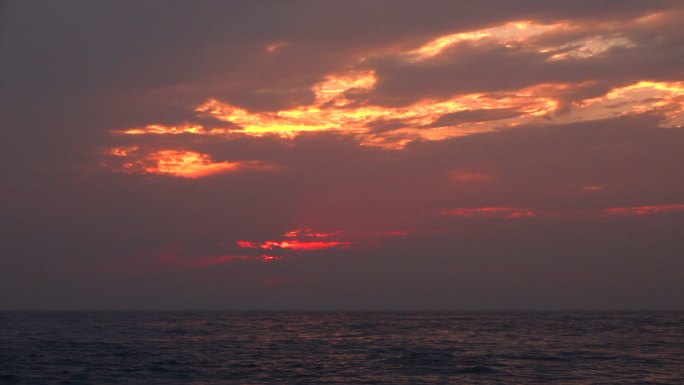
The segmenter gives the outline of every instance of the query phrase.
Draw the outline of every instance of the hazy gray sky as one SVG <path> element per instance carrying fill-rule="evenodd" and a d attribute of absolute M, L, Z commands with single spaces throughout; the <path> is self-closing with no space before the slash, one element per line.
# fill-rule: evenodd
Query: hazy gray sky
<path fill-rule="evenodd" d="M 366 1 L 11 1 L 0 4 L 0 309 L 597 309 L 684 309 L 684 39 L 682 2 L 675 1 Z"/>

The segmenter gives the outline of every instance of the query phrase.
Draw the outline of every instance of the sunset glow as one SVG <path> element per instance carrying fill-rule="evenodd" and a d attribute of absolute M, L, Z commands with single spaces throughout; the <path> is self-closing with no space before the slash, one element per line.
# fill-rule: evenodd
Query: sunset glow
<path fill-rule="evenodd" d="M 320 250 L 334 248 L 345 248 L 350 246 L 351 242 L 315 240 L 318 238 L 326 238 L 338 234 L 338 232 L 326 233 L 315 232 L 309 229 L 303 230 L 293 230 L 285 232 L 283 236 L 289 239 L 278 241 L 269 240 L 261 242 L 246 241 L 244 240 L 237 241 L 237 245 L 242 248 L 251 249 L 276 250 L 283 250 L 288 249 L 298 251 L 303 251 Z M 302 240 L 295 238 L 304 238 Z"/>
<path fill-rule="evenodd" d="M 560 123 L 598 119 L 662 110 L 671 125 L 684 125 L 684 85 L 680 82 L 658 82 L 642 81 L 627 86 L 614 88 L 603 96 L 574 101 L 572 110 L 556 117 L 561 101 L 574 87 L 569 83 L 546 83 L 518 90 L 484 94 L 458 95 L 446 100 L 426 100 L 407 107 L 392 108 L 366 104 L 356 105 L 346 96 L 345 91 L 370 92 L 377 79 L 372 72 L 333 76 L 314 86 L 317 104 L 282 111 L 252 113 L 245 109 L 212 99 L 195 108 L 197 112 L 237 126 L 236 128 L 205 128 L 201 125 L 168 126 L 156 124 L 114 132 L 126 135 L 200 135 L 216 136 L 228 139 L 233 135 L 245 135 L 257 137 L 275 135 L 285 138 L 292 138 L 300 133 L 332 130 L 357 137 L 362 144 L 400 150 L 410 139 L 438 140 L 515 127 L 521 125 L 556 120 Z M 400 122 L 402 127 L 393 130 L 388 134 L 374 132 L 373 125 L 389 119 Z M 579 86 L 592 87 L 592 81 Z"/>
<path fill-rule="evenodd" d="M 145 158 L 146 159 L 123 163 L 123 167 L 126 172 L 135 173 L 160 174 L 166 174 L 186 178 L 199 178 L 234 171 L 240 167 L 240 163 L 236 162 L 213 162 L 208 155 L 189 151 L 182 151 L 166 150 L 152 153 Z"/>
<path fill-rule="evenodd" d="M 78 1 L 42 2 L 9 0 L 10 6 L 0 5 L 0 127 L 2 134 L 0 193 L 0 308 L 168 309 L 444 309 L 676 309 L 684 307 L 684 0 L 465 1 L 409 0 L 255 2 L 249 1 Z"/>
<path fill-rule="evenodd" d="M 426 60 L 438 55 L 447 49 L 461 42 L 475 41 L 479 41 L 483 40 L 506 46 L 510 46 L 522 43 L 534 36 L 552 30 L 562 28 L 564 24 L 548 25 L 539 24 L 529 21 L 514 21 L 500 26 L 474 31 L 452 34 L 440 37 L 429 42 L 417 49 L 408 53 L 410 60 L 417 61 Z"/>
<path fill-rule="evenodd" d="M 197 108 L 198 112 L 210 115 L 219 120 L 236 124 L 239 128 L 232 129 L 222 128 L 206 129 L 198 125 L 166 126 L 156 124 L 141 128 L 128 129 L 116 133 L 130 135 L 175 135 L 182 134 L 205 135 L 248 135 L 258 137 L 269 134 L 290 138 L 303 132 L 333 130 L 357 136 L 365 144 L 397 149 L 402 148 L 406 141 L 374 134 L 371 129 L 372 124 L 387 119 L 402 121 L 406 127 L 395 132 L 434 140 L 489 131 L 495 128 L 511 127 L 543 117 L 557 108 L 557 101 L 542 94 L 550 87 L 555 90 L 556 85 L 546 85 L 500 94 L 471 94 L 458 96 L 444 101 L 427 101 L 403 108 L 390 108 L 370 105 L 347 107 L 350 102 L 344 95 L 344 91 L 352 89 L 363 89 L 367 85 L 372 85 L 372 81 L 367 78 L 359 79 L 361 86 L 343 77 L 317 85 L 317 101 L 322 104 L 269 113 L 251 113 L 244 109 L 212 99 Z M 473 117 L 451 118 L 450 114 L 474 112 Z"/>
<path fill-rule="evenodd" d="M 319 250 L 331 248 L 336 247 L 343 247 L 348 246 L 348 243 L 344 243 L 335 241 L 323 242 L 307 242 L 292 240 L 294 241 L 267 241 L 259 245 L 260 248 L 270 250 L 277 249 L 308 250 Z"/>
<path fill-rule="evenodd" d="M 602 23 L 594 27 L 566 22 L 540 23 L 531 20 L 513 21 L 487 28 L 444 35 L 425 42 L 418 48 L 397 53 L 392 50 L 381 50 L 374 56 L 363 55 L 350 69 L 329 73 L 309 88 L 314 102 L 286 109 L 253 111 L 234 102 L 210 97 L 203 104 L 192 106 L 199 117 L 211 118 L 230 125 L 207 128 L 203 124 L 187 122 L 175 125 L 152 123 L 145 126 L 114 130 L 113 134 L 134 135 L 185 135 L 214 136 L 219 140 L 228 140 L 236 136 L 261 137 L 271 135 L 291 139 L 303 133 L 332 131 L 352 136 L 363 145 L 399 150 L 412 141 L 445 139 L 517 127 L 525 124 L 568 123 L 659 111 L 667 117 L 667 123 L 676 126 L 684 124 L 684 86 L 682 82 L 642 80 L 616 84 L 595 95 L 588 91 L 586 97 L 575 96 L 599 86 L 598 80 L 590 78 L 577 82 L 537 82 L 524 87 L 502 89 L 495 91 L 462 93 L 457 91 L 437 98 L 428 97 L 400 106 L 390 106 L 375 102 L 375 95 L 382 90 L 386 81 L 383 72 L 366 64 L 369 58 L 403 60 L 407 69 L 419 69 L 463 44 L 473 44 L 477 47 L 502 47 L 507 50 L 541 55 L 544 62 L 553 63 L 602 57 L 612 51 L 636 49 L 635 42 L 618 32 L 616 28 L 645 28 L 662 19 L 662 14 L 653 14 L 616 24 Z M 288 44 L 281 42 L 267 45 L 268 52 L 286 48 Z M 391 130 L 377 129 L 392 121 Z M 560 42 L 553 46 L 554 38 Z"/>

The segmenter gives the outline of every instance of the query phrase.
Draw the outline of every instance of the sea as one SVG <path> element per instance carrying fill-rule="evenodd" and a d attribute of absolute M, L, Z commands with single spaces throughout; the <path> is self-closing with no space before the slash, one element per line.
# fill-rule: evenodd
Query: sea
<path fill-rule="evenodd" d="M 0 312 L 0 384 L 684 384 L 684 312 L 291 312 L 240 312 L 198 311 L 176 312 Z"/>

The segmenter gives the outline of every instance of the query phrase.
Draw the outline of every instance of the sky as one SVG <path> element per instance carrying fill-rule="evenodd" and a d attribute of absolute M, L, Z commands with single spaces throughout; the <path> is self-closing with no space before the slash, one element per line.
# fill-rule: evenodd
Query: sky
<path fill-rule="evenodd" d="M 0 309 L 425 310 L 548 309 L 684 309 L 684 28 L 684 2 L 655 0 L 383 1 L 39 1 L 0 2 Z"/>

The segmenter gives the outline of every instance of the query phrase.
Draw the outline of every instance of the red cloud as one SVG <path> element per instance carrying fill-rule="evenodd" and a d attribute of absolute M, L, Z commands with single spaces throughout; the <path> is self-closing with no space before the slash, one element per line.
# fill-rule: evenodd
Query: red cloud
<path fill-rule="evenodd" d="M 599 216 L 603 217 L 622 216 L 631 216 L 633 215 L 638 216 L 651 215 L 671 212 L 684 211 L 684 203 L 679 204 L 658 205 L 642 206 L 620 207 L 609 208 L 600 211 Z"/>
<path fill-rule="evenodd" d="M 267 241 L 260 243 L 256 243 L 248 241 L 238 241 L 237 245 L 243 248 L 258 248 L 266 250 L 283 249 L 288 249 L 300 251 L 305 251 L 318 250 L 339 247 L 346 247 L 350 246 L 350 242 L 326 241 L 328 242 L 318 241 L 306 242 L 295 240 L 285 240 L 281 241 Z"/>
<path fill-rule="evenodd" d="M 283 234 L 284 237 L 293 238 L 300 236 L 318 238 L 325 238 L 333 236 L 339 234 L 339 231 L 331 232 L 316 232 L 310 229 L 295 229 L 297 230 L 288 231 Z"/>
<path fill-rule="evenodd" d="M 531 217 L 535 217 L 541 215 L 537 212 L 526 208 L 502 207 L 479 207 L 475 208 L 458 208 L 442 212 L 441 214 L 445 215 L 461 217 L 492 217 L 496 218 L 501 217 L 510 218 Z"/>

